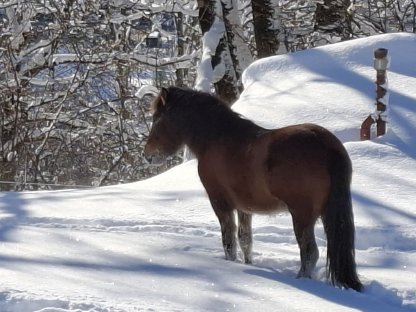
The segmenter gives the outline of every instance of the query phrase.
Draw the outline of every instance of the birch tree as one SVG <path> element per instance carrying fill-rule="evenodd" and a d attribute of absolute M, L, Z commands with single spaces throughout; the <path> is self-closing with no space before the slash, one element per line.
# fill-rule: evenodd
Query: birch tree
<path fill-rule="evenodd" d="M 218 0 L 204 0 L 198 2 L 199 8 L 199 21 L 202 34 L 202 53 L 201 62 L 198 69 L 198 78 L 196 84 L 197 89 L 209 92 L 214 88 L 217 95 L 231 105 L 237 98 L 239 94 L 239 87 L 238 80 L 240 73 L 238 70 L 238 66 L 233 44 L 231 38 L 229 37 L 232 33 L 227 17 L 230 8 L 224 3 Z M 225 26 L 229 27 L 228 31 Z"/>

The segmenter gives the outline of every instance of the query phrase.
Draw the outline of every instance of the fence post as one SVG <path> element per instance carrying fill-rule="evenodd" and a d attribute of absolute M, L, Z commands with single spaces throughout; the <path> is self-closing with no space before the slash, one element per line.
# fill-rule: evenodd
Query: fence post
<path fill-rule="evenodd" d="M 386 110 L 388 102 L 387 81 L 387 77 L 386 73 L 389 63 L 388 56 L 388 50 L 383 48 L 379 48 L 374 51 L 374 67 L 377 73 L 376 80 L 376 109 L 374 113 L 369 115 L 364 121 L 361 126 L 360 136 L 362 140 L 366 140 L 370 139 L 371 133 L 371 126 L 376 122 L 377 130 L 377 136 L 385 135 L 386 129 L 386 121 L 387 117 Z"/>

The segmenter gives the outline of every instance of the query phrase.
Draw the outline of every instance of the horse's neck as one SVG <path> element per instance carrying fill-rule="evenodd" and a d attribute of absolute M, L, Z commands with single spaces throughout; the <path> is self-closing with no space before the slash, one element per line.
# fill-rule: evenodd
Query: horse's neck
<path fill-rule="evenodd" d="M 190 136 L 185 142 L 191 150 L 199 159 L 207 150 L 212 148 L 226 150 L 237 150 L 241 147 L 245 146 L 257 138 L 259 134 L 266 130 L 248 120 L 243 119 L 235 116 L 230 116 L 230 119 L 225 122 L 217 122 L 213 120 L 205 124 L 199 124 L 196 122 L 190 126 L 193 131 L 189 131 Z"/>

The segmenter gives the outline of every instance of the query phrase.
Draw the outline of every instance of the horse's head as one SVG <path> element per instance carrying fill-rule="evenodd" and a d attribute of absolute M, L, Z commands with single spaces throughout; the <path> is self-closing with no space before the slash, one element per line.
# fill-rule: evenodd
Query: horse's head
<path fill-rule="evenodd" d="M 173 154 L 179 150 L 184 144 L 179 125 L 171 109 L 172 103 L 169 102 L 169 91 L 163 87 L 160 93 L 151 104 L 151 107 L 153 115 L 153 122 L 144 151 L 146 157 L 159 156 L 168 156 Z"/>

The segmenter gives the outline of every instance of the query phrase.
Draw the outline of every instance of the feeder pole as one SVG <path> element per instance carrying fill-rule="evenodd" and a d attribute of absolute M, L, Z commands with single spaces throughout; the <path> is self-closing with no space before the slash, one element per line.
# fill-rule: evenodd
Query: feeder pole
<path fill-rule="evenodd" d="M 388 50 L 381 48 L 374 51 L 374 57 L 375 55 L 374 63 L 374 67 L 377 71 L 376 90 L 376 101 L 378 118 L 377 121 L 377 136 L 385 135 L 386 130 L 386 117 L 385 113 L 387 106 L 388 102 L 387 85 L 386 71 L 388 66 L 388 57 L 387 59 Z"/>
<path fill-rule="evenodd" d="M 369 115 L 362 124 L 360 134 L 361 140 L 366 140 L 370 139 L 371 127 L 375 122 L 377 125 L 377 136 L 385 135 L 386 129 L 386 110 L 388 102 L 387 83 L 387 77 L 386 73 L 388 66 L 389 62 L 387 56 L 388 50 L 383 48 L 379 48 L 374 51 L 374 67 L 377 73 L 376 78 L 376 109 L 375 113 Z"/>

